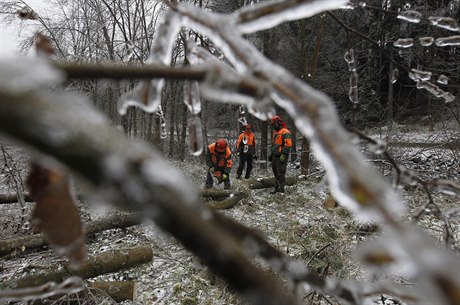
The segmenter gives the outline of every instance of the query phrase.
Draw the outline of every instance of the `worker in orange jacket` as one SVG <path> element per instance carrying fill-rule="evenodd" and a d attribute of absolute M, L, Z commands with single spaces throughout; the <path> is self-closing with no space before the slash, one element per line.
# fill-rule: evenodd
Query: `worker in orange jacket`
<path fill-rule="evenodd" d="M 205 188 L 211 188 L 213 185 L 213 176 L 218 179 L 219 183 L 224 182 L 224 189 L 231 189 L 230 176 L 230 172 L 233 164 L 232 157 L 232 153 L 228 145 L 226 140 L 221 138 L 216 141 L 216 142 L 209 145 L 207 151 L 205 160 L 208 167 L 207 175 L 205 184 Z"/>
<path fill-rule="evenodd" d="M 272 168 L 275 178 L 276 184 L 275 189 L 272 194 L 279 192 L 284 193 L 285 178 L 287 167 L 287 163 L 290 151 L 292 147 L 292 143 L 291 134 L 281 117 L 277 116 L 274 116 L 271 121 L 271 124 L 274 130 L 272 140 L 271 154 L 268 161 L 271 161 Z"/>
<path fill-rule="evenodd" d="M 239 158 L 239 165 L 237 171 L 237 175 L 236 179 L 240 179 L 246 164 L 246 170 L 245 179 L 249 179 L 253 166 L 253 159 L 255 154 L 256 140 L 251 126 L 252 125 L 248 124 L 244 126 L 244 130 L 239 136 L 236 143 L 236 147 L 237 155 Z"/>

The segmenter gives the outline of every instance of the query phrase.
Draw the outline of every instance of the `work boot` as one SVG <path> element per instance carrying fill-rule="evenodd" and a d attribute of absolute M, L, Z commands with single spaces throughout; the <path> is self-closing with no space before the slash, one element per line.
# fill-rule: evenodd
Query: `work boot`
<path fill-rule="evenodd" d="M 212 188 L 212 185 L 206 185 L 205 184 L 204 189 L 208 189 Z"/>
<path fill-rule="evenodd" d="M 250 175 L 248 174 L 246 174 L 245 179 L 250 179 Z"/>
<path fill-rule="evenodd" d="M 236 178 L 237 180 L 241 180 L 241 176 L 237 176 Z"/>

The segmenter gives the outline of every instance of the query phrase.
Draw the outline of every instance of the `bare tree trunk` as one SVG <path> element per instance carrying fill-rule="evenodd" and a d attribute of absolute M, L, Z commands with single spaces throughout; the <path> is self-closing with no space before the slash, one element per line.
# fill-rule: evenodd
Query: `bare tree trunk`
<path fill-rule="evenodd" d="M 387 124 L 390 132 L 392 130 L 393 116 L 393 83 L 392 78 L 394 66 L 393 65 L 393 59 L 394 55 L 393 53 L 393 49 L 390 45 L 389 47 L 389 51 L 390 59 L 389 64 L 388 83 L 388 87 L 387 108 Z"/>
<path fill-rule="evenodd" d="M 300 163 L 301 169 L 301 174 L 308 174 L 309 170 L 310 156 L 310 146 L 308 140 L 304 137 L 302 138 L 301 157 Z"/>

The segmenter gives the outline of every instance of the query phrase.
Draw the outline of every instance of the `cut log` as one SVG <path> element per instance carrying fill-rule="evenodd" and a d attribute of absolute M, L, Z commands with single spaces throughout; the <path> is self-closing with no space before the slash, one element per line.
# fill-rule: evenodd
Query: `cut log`
<path fill-rule="evenodd" d="M 241 196 L 245 196 L 249 195 L 245 193 L 240 190 L 237 191 L 233 190 L 228 190 L 210 189 L 206 189 L 201 191 L 201 195 L 202 197 L 219 198 L 228 197 L 233 194 L 234 195 Z M 241 194 L 244 193 L 246 194 Z"/>
<path fill-rule="evenodd" d="M 248 180 L 250 190 L 251 189 L 260 189 L 274 187 L 276 186 L 276 181 L 274 177 L 271 178 L 255 179 Z M 293 185 L 297 183 L 297 177 L 286 177 L 285 182 L 285 186 L 289 186 Z"/>
<path fill-rule="evenodd" d="M 89 257 L 78 270 L 74 270 L 68 265 L 62 267 L 61 265 L 53 266 L 46 270 L 31 274 L 27 274 L 21 277 L 0 283 L 2 289 L 11 288 L 22 288 L 39 286 L 48 282 L 61 282 L 66 278 L 70 276 L 77 276 L 86 279 L 113 272 L 115 272 L 137 266 L 151 261 L 153 257 L 153 252 L 151 246 L 138 246 L 140 247 L 111 250 Z"/>
<path fill-rule="evenodd" d="M 214 202 L 209 204 L 210 207 L 214 209 L 229 209 L 235 206 L 243 197 L 244 196 L 235 196 L 237 195 L 233 196 L 224 200 Z"/>
<path fill-rule="evenodd" d="M 128 214 L 118 214 L 107 217 L 86 223 L 85 225 L 87 234 L 92 234 L 103 231 L 118 228 L 128 227 L 140 224 L 141 220 L 141 217 L 139 213 L 132 213 Z M 0 255 L 6 255 L 17 249 L 24 251 L 27 249 L 37 248 L 46 245 L 46 240 L 44 234 L 35 234 L 37 235 L 26 236 L 4 240 L 0 240 Z"/>
<path fill-rule="evenodd" d="M 61 304 L 70 305 L 93 304 L 90 299 L 91 299 L 100 292 L 109 297 L 114 301 L 118 303 L 128 300 L 135 301 L 135 295 L 136 283 L 133 281 L 113 281 L 111 282 L 95 282 L 87 284 L 87 289 L 76 293 L 66 294 L 57 293 L 50 297 L 42 299 L 38 297 L 26 303 L 29 305 L 44 305 Z M 92 292 L 88 294 L 88 290 Z"/>
<path fill-rule="evenodd" d="M 112 298 L 115 302 L 121 302 L 127 300 L 135 300 L 136 284 L 134 281 L 112 281 L 110 282 L 95 282 L 89 283 L 89 287 L 99 289 L 103 291 Z"/>

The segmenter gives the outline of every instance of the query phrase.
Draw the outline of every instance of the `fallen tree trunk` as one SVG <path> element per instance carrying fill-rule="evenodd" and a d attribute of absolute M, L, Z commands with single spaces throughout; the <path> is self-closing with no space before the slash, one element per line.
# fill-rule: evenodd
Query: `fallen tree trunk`
<path fill-rule="evenodd" d="M 91 278 L 108 273 L 115 272 L 137 266 L 151 261 L 153 257 L 153 252 L 151 246 L 139 246 L 139 247 L 120 249 L 110 250 L 88 258 L 78 270 L 74 270 L 68 265 L 62 267 L 61 265 L 53 266 L 44 271 L 32 274 L 27 274 L 19 278 L 15 278 L 0 284 L 1 289 L 9 288 L 13 289 L 39 286 L 48 282 L 54 282 L 58 283 L 71 276 L 77 276 L 86 279 Z"/>
<path fill-rule="evenodd" d="M 87 234 L 92 234 L 111 229 L 128 227 L 140 224 L 141 220 L 141 217 L 139 213 L 132 213 L 128 214 L 118 214 L 92 221 L 85 224 Z M 37 248 L 46 245 L 46 237 L 42 234 L 36 234 L 34 235 L 21 237 L 4 240 L 0 240 L 0 255 L 6 255 L 17 249 L 24 251 L 27 249 Z"/>
<path fill-rule="evenodd" d="M 114 301 L 118 303 L 128 300 L 134 301 L 136 296 L 135 291 L 136 283 L 133 281 L 113 281 L 111 282 L 96 282 L 88 283 L 85 290 L 74 293 L 57 293 L 50 297 L 42 298 L 38 296 L 32 300 L 26 290 L 24 293 L 24 297 L 29 296 L 30 301 L 25 304 L 30 305 L 38 305 L 61 304 L 71 305 L 92 304 L 98 300 L 99 302 L 98 296 L 101 291 L 103 295 L 109 297 Z M 28 290 L 31 288 L 25 288 Z M 16 289 L 17 291 L 21 289 Z"/>
<path fill-rule="evenodd" d="M 136 292 L 136 281 L 112 281 L 110 282 L 95 282 L 89 283 L 89 287 L 99 289 L 103 291 L 112 298 L 115 302 L 121 302 L 127 300 L 131 300 L 131 301 L 135 300 Z"/>
<path fill-rule="evenodd" d="M 16 194 L 0 194 L 0 204 L 8 204 L 17 203 L 19 202 L 18 198 Z M 36 201 L 29 195 L 31 194 L 24 194 L 24 200 L 27 202 L 32 202 Z"/>
<path fill-rule="evenodd" d="M 276 186 L 276 181 L 274 177 L 270 178 L 256 179 L 252 179 L 248 181 L 250 190 L 251 189 L 260 189 L 274 187 Z M 285 185 L 287 186 L 291 186 L 297 183 L 297 177 L 286 177 L 285 181 Z"/>
<path fill-rule="evenodd" d="M 243 197 L 241 196 L 233 196 L 229 198 L 224 200 L 218 201 L 211 203 L 209 203 L 209 206 L 214 209 L 227 209 L 231 208 L 237 204 Z"/>
<path fill-rule="evenodd" d="M 220 198 L 225 197 L 229 197 L 233 194 L 235 196 L 240 196 L 244 197 L 249 195 L 248 192 L 243 191 L 239 190 L 238 191 L 230 190 L 209 189 L 208 189 L 206 189 L 201 191 L 201 197 Z"/>

